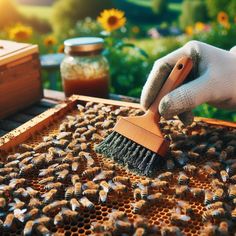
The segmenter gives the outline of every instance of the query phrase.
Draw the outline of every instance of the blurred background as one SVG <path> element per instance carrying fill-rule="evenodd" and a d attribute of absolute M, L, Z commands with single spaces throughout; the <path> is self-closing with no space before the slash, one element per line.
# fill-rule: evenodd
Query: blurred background
<path fill-rule="evenodd" d="M 135 97 L 139 97 L 143 86 L 154 61 L 181 46 L 191 39 L 199 40 L 228 50 L 236 44 L 236 0 L 231 0 L 0 0 L 0 38 L 22 42 L 38 44 L 42 55 L 64 53 L 63 41 L 68 38 L 87 36 L 95 36 L 104 37 L 106 44 L 106 49 L 103 54 L 108 58 L 110 65 L 111 82 L 110 92 Z M 236 112 L 221 110 L 204 104 L 193 110 L 197 116 L 212 117 L 227 120 L 236 121 Z M 49 78 L 49 71 L 42 70 L 44 88 L 52 88 Z M 57 79 L 53 89 L 62 90 L 59 68 L 53 72 Z M 115 24 L 109 21 L 109 17 L 116 20 Z M 118 9 L 119 11 L 110 10 L 113 8 Z"/>

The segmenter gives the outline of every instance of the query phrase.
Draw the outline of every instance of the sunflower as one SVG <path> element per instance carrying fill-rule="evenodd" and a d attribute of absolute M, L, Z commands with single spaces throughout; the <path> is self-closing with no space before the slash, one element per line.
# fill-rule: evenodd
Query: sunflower
<path fill-rule="evenodd" d="M 120 28 L 125 25 L 126 21 L 126 19 L 124 16 L 124 12 L 116 9 L 112 9 L 108 10 L 104 10 L 97 19 L 97 20 L 106 31 L 111 32 L 115 30 Z"/>
<path fill-rule="evenodd" d="M 29 40 L 32 35 L 33 32 L 31 27 L 20 24 L 16 24 L 14 27 L 10 28 L 8 32 L 9 36 L 10 39 L 13 40 L 17 41 L 24 42 L 28 40 Z"/>
<path fill-rule="evenodd" d="M 218 23 L 219 23 L 224 26 L 228 24 L 228 19 L 229 21 L 228 15 L 224 12 L 222 11 L 218 13 L 217 18 Z"/>
<path fill-rule="evenodd" d="M 47 36 L 44 40 L 44 45 L 48 47 L 55 45 L 57 42 L 56 38 L 52 36 Z"/>

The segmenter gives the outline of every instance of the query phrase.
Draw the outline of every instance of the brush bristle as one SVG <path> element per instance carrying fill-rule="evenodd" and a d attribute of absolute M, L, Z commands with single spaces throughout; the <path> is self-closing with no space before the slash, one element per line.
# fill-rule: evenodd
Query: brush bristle
<path fill-rule="evenodd" d="M 129 167 L 127 168 L 141 175 L 149 176 L 153 176 L 157 170 L 163 168 L 164 162 L 164 158 L 140 145 L 114 131 L 110 135 L 99 144 L 95 149 L 96 152 L 102 154 L 107 157 L 112 159 L 117 162 L 123 165 Z"/>

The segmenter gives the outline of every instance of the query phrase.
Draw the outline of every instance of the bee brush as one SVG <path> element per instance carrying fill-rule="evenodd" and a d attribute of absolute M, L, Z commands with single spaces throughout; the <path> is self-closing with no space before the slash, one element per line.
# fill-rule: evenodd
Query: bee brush
<path fill-rule="evenodd" d="M 158 112 L 158 107 L 161 100 L 165 95 L 183 83 L 192 68 L 192 60 L 187 57 L 182 57 L 176 64 L 157 96 L 152 104 L 143 116 L 125 117 L 120 118 L 114 128 L 114 131 L 101 142 L 95 149 L 96 152 L 104 155 L 126 166 L 130 169 L 142 175 L 150 176 L 157 170 L 163 167 L 165 160 L 165 156 L 169 147 L 169 143 L 163 136 L 159 127 L 160 115 Z"/>

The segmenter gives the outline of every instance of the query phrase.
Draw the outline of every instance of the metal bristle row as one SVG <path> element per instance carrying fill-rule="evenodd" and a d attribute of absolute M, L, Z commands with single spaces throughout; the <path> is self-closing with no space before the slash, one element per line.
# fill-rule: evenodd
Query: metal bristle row
<path fill-rule="evenodd" d="M 114 131 L 110 135 L 99 144 L 95 149 L 96 152 L 102 154 L 107 157 L 112 159 L 122 165 L 127 166 L 130 170 L 135 172 L 141 175 L 151 176 L 158 170 L 163 168 L 164 162 L 163 158 L 157 154 L 136 143 L 129 139 Z"/>

